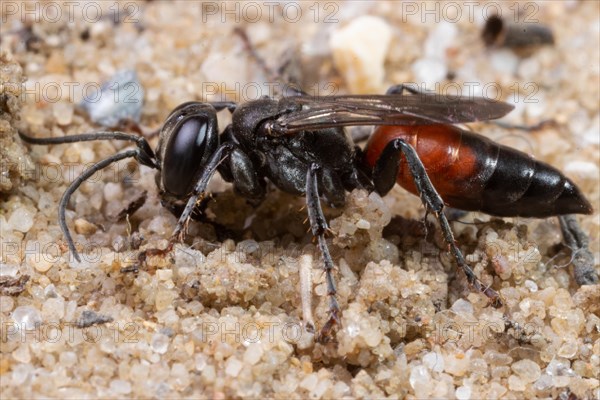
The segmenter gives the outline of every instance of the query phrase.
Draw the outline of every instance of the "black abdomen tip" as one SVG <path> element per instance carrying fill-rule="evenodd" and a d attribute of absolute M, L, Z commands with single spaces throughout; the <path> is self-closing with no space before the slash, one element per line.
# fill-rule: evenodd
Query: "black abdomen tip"
<path fill-rule="evenodd" d="M 564 189 L 560 196 L 556 199 L 555 206 L 557 215 L 570 214 L 593 214 L 593 208 L 588 200 L 584 196 L 576 185 L 567 178 L 564 182 Z"/>

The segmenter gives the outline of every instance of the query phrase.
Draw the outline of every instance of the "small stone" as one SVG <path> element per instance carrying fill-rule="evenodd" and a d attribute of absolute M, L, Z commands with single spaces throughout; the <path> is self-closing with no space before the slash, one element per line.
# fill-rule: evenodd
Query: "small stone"
<path fill-rule="evenodd" d="M 437 58 L 421 58 L 412 64 L 411 69 L 415 77 L 418 84 L 424 84 L 426 89 L 433 89 L 438 82 L 445 80 L 448 70 L 445 62 Z"/>
<path fill-rule="evenodd" d="M 357 228 L 366 230 L 370 229 L 371 225 L 368 221 L 364 219 L 360 219 L 356 224 Z"/>
<path fill-rule="evenodd" d="M 499 49 L 492 52 L 491 56 L 489 59 L 489 63 L 493 69 L 500 73 L 510 76 L 514 75 L 519 63 L 519 58 L 515 54 L 515 53 L 508 49 Z"/>
<path fill-rule="evenodd" d="M 31 361 L 31 355 L 29 349 L 29 345 L 25 342 L 12 352 L 12 356 L 14 360 L 20 363 L 30 363 Z"/>
<path fill-rule="evenodd" d="M 316 386 L 318 382 L 318 376 L 316 373 L 312 373 L 308 375 L 300 382 L 299 386 L 304 389 L 305 389 L 310 392 L 312 392 Z"/>
<path fill-rule="evenodd" d="M 154 352 L 158 353 L 159 354 L 164 354 L 167 352 L 169 345 L 169 338 L 168 336 L 161 333 L 155 333 L 152 338 L 151 342 L 151 346 Z"/>
<path fill-rule="evenodd" d="M 493 350 L 489 350 L 485 352 L 484 357 L 485 361 L 492 365 L 507 365 L 511 363 L 512 359 L 509 355 L 502 353 L 497 352 Z"/>
<path fill-rule="evenodd" d="M 540 377 L 541 373 L 541 369 L 538 364 L 530 360 L 524 359 L 516 362 L 511 365 L 511 369 L 526 383 L 530 383 L 536 381 Z"/>
<path fill-rule="evenodd" d="M 74 225 L 75 231 L 79 234 L 89 235 L 96 232 L 98 228 L 97 226 L 82 218 L 78 218 L 74 221 Z"/>
<path fill-rule="evenodd" d="M 442 60 L 446 59 L 448 49 L 455 44 L 455 40 L 458 33 L 458 29 L 456 24 L 445 21 L 435 25 L 435 27 L 428 36 L 425 42 L 425 56 L 435 58 Z"/>
<path fill-rule="evenodd" d="M 51 269 L 53 265 L 52 259 L 44 254 L 29 254 L 26 258 L 29 265 L 33 266 L 38 272 L 44 273 Z"/>
<path fill-rule="evenodd" d="M 570 359 L 574 358 L 577 353 L 578 349 L 578 344 L 576 340 L 574 339 L 567 339 L 561 346 L 558 351 L 557 355 L 565 358 Z"/>
<path fill-rule="evenodd" d="M 384 73 L 384 63 L 392 36 L 392 32 L 386 21 L 381 18 L 370 16 L 361 16 L 344 27 L 333 32 L 329 42 L 333 55 L 334 63 L 344 77 L 352 93 L 361 93 L 378 92 L 383 83 Z"/>
<path fill-rule="evenodd" d="M 489 390 L 487 394 L 487 398 L 490 400 L 494 400 L 499 399 L 507 392 L 507 389 L 502 385 L 496 382 L 492 382 L 489 387 Z"/>
<path fill-rule="evenodd" d="M 544 374 L 535 382 L 533 386 L 536 390 L 543 391 L 550 389 L 553 385 L 553 381 L 552 376 L 545 374 Z"/>
<path fill-rule="evenodd" d="M 375 328 L 370 330 L 368 326 L 363 328 L 365 328 L 362 332 L 362 336 L 366 344 L 371 347 L 375 347 L 380 343 L 383 338 L 383 334 L 382 334 L 381 330 Z"/>
<path fill-rule="evenodd" d="M 553 358 L 546 367 L 546 373 L 552 376 L 570 375 L 572 372 L 569 361 L 559 358 Z"/>
<path fill-rule="evenodd" d="M 511 375 L 508 379 L 508 385 L 509 389 L 513 391 L 520 392 L 524 391 L 526 387 L 525 382 L 519 377 L 515 375 Z"/>
<path fill-rule="evenodd" d="M 325 380 L 320 380 L 316 387 L 310 394 L 310 398 L 319 399 L 323 398 L 326 392 L 328 391 L 331 386 L 331 381 L 327 379 Z"/>
<path fill-rule="evenodd" d="M 174 380 L 175 388 L 185 388 L 189 386 L 190 380 L 189 372 L 187 370 L 184 364 L 180 363 L 174 363 L 171 369 L 171 376 Z"/>
<path fill-rule="evenodd" d="M 108 322 L 112 322 L 113 318 L 107 315 L 100 314 L 95 312 L 91 310 L 84 310 L 77 321 L 77 327 L 82 328 L 86 328 L 94 325 L 107 323 Z"/>
<path fill-rule="evenodd" d="M 132 388 L 130 383 L 126 381 L 117 379 L 110 382 L 110 389 L 114 392 L 116 393 L 125 395 L 130 393 Z"/>
<path fill-rule="evenodd" d="M 350 387 L 345 383 L 342 381 L 337 381 L 333 386 L 331 396 L 332 394 L 332 398 L 340 398 L 348 396 L 350 391 Z"/>
<path fill-rule="evenodd" d="M 423 356 L 423 362 L 428 368 L 434 372 L 443 372 L 444 368 L 444 361 L 443 357 L 439 354 L 435 352 L 429 352 Z"/>
<path fill-rule="evenodd" d="M 529 280 L 525 280 L 524 285 L 531 293 L 537 292 L 538 288 L 537 284 L 533 281 Z"/>
<path fill-rule="evenodd" d="M 201 371 L 207 366 L 207 356 L 203 354 L 197 354 L 195 357 L 195 366 L 196 370 Z"/>
<path fill-rule="evenodd" d="M 49 320 L 54 321 L 60 320 L 64 317 L 65 311 L 65 303 L 63 298 L 59 297 L 47 299 L 44 303 L 42 307 L 42 313 L 45 320 Z"/>
<path fill-rule="evenodd" d="M 4 313 L 8 313 L 13 310 L 14 304 L 14 300 L 9 296 L 0 296 L 0 312 Z"/>
<path fill-rule="evenodd" d="M 9 229 L 16 230 L 20 232 L 27 233 L 32 227 L 34 222 L 32 213 L 25 208 L 21 207 L 14 210 L 8 220 Z"/>
<path fill-rule="evenodd" d="M 59 363 L 63 366 L 69 368 L 67 367 L 72 367 L 76 363 L 78 359 L 76 354 L 74 352 L 70 351 L 64 351 L 66 352 L 61 352 L 59 356 Z"/>
<path fill-rule="evenodd" d="M 573 378 L 569 376 L 556 376 L 554 377 L 553 378 L 553 383 L 554 387 L 558 387 L 559 388 L 568 386 Z"/>
<path fill-rule="evenodd" d="M 16 386 L 21 385 L 26 381 L 33 369 L 32 365 L 26 364 L 19 364 L 12 368 L 12 385 Z"/>
<path fill-rule="evenodd" d="M 31 306 L 19 306 L 12 312 L 12 317 L 19 329 L 31 330 L 35 329 L 38 325 L 42 323 L 42 319 L 39 311 Z"/>
<path fill-rule="evenodd" d="M 111 182 L 107 182 L 104 187 L 103 191 L 104 195 L 104 199 L 108 202 L 118 200 L 122 199 L 123 193 L 122 187 L 120 183 Z"/>
<path fill-rule="evenodd" d="M 129 119 L 138 122 L 140 119 L 144 96 L 144 90 L 137 77 L 136 71 L 126 70 L 117 73 L 111 77 L 111 79 L 104 83 L 100 89 L 94 93 L 86 93 L 86 96 L 81 104 L 83 108 L 87 110 L 91 120 L 96 123 L 106 126 L 112 127 L 117 125 L 120 121 Z"/>
<path fill-rule="evenodd" d="M 264 352 L 260 343 L 251 343 L 246 350 L 243 357 L 243 361 L 248 364 L 255 365 L 261 358 Z"/>
<path fill-rule="evenodd" d="M 431 376 L 428 371 L 426 367 L 421 365 L 413 368 L 410 373 L 409 382 L 414 391 L 416 398 L 424 398 L 428 397 L 429 393 L 432 388 L 431 383 Z"/>
<path fill-rule="evenodd" d="M 72 103 L 64 102 L 56 102 L 53 107 L 53 115 L 56 120 L 57 124 L 64 126 L 69 125 L 72 121 L 73 114 L 74 108 Z"/>
<path fill-rule="evenodd" d="M 170 216 L 160 215 L 152 219 L 148 226 L 148 230 L 149 230 L 160 235 L 166 235 L 167 233 L 172 231 L 174 227 L 171 223 L 174 220 Z"/>
<path fill-rule="evenodd" d="M 226 361 L 225 366 L 225 373 L 230 376 L 234 377 L 238 376 L 239 372 L 240 372 L 243 366 L 243 363 L 236 358 L 235 357 L 231 357 Z"/>
<path fill-rule="evenodd" d="M 452 311 L 459 315 L 471 315 L 473 312 L 473 307 L 471 303 L 463 299 L 457 299 L 459 300 L 455 301 L 451 308 Z"/>
<path fill-rule="evenodd" d="M 456 389 L 455 394 L 457 399 L 460 400 L 469 400 L 471 397 L 472 391 L 470 387 L 466 386 L 461 386 Z"/>
<path fill-rule="evenodd" d="M 466 354 L 462 353 L 455 354 L 449 354 L 444 357 L 445 371 L 450 374 L 459 377 L 464 375 L 468 369 L 470 362 L 469 358 Z"/>
<path fill-rule="evenodd" d="M 203 371 L 202 376 L 206 382 L 212 382 L 215 380 L 216 376 L 216 370 L 214 366 L 212 365 L 208 365 Z"/>
<path fill-rule="evenodd" d="M 600 171 L 597 165 L 591 162 L 583 161 L 575 160 L 577 161 L 572 161 L 565 165 L 563 169 L 564 173 L 570 176 L 582 176 L 592 178 L 599 176 Z"/>
<path fill-rule="evenodd" d="M 176 296 L 173 291 L 169 290 L 165 290 L 161 289 L 156 294 L 155 300 L 155 304 L 157 311 L 161 311 L 169 307 L 172 307 L 172 303 Z"/>
<path fill-rule="evenodd" d="M 157 278 L 162 281 L 167 281 L 172 279 L 173 277 L 173 270 L 168 269 L 161 269 L 156 271 Z"/>

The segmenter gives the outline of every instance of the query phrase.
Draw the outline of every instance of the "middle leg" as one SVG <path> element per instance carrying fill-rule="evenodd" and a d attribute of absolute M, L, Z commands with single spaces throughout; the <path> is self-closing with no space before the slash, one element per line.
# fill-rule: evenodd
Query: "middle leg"
<path fill-rule="evenodd" d="M 322 256 L 327 288 L 327 293 L 329 297 L 329 316 L 327 321 L 317 336 L 317 341 L 322 342 L 330 341 L 333 328 L 340 323 L 340 309 L 336 297 L 336 284 L 333 276 L 334 264 L 332 259 L 326 242 L 325 233 L 329 228 L 326 220 L 323 214 L 319 199 L 317 173 L 322 168 L 317 164 L 313 163 L 308 170 L 306 184 L 306 198 L 309 221 L 313 235 L 318 240 L 318 246 Z"/>

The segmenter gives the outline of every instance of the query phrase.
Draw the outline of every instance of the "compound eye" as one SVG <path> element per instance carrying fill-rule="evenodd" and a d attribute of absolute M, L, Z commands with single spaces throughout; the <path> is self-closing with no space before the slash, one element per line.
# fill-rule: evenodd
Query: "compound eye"
<path fill-rule="evenodd" d="M 203 165 L 217 145 L 216 118 L 212 115 L 194 115 L 180 120 L 175 127 L 166 149 L 163 165 L 163 184 L 166 190 L 174 195 L 183 196 L 190 193 L 196 177 Z"/>

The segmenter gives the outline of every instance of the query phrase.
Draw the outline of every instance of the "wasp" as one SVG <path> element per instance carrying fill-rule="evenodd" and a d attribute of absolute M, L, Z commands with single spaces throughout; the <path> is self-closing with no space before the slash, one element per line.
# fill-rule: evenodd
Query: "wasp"
<path fill-rule="evenodd" d="M 344 207 L 346 192 L 360 188 L 386 195 L 396 183 L 420 197 L 425 208 L 436 216 L 449 250 L 473 287 L 487 296 L 494 307 L 502 305 L 499 293 L 482 283 L 469 266 L 455 241 L 449 222 L 443 211 L 445 206 L 499 216 L 515 216 L 540 218 L 568 214 L 591 214 L 593 208 L 575 184 L 557 169 L 528 155 L 461 128 L 457 124 L 495 119 L 506 115 L 513 108 L 510 104 L 477 97 L 443 96 L 418 92 L 405 85 L 396 85 L 383 95 L 350 95 L 313 97 L 299 91 L 279 99 L 263 98 L 240 104 L 233 102 L 185 102 L 172 111 L 161 128 L 157 147 L 154 151 L 144 137 L 117 131 L 108 131 L 54 138 L 36 138 L 20 133 L 21 139 L 32 144 L 59 144 L 99 140 L 120 140 L 133 142 L 135 147 L 104 159 L 86 170 L 70 184 L 59 203 L 59 223 L 73 257 L 80 260 L 65 219 L 65 212 L 71 196 L 83 182 L 96 172 L 119 160 L 133 158 L 141 164 L 157 170 L 156 181 L 163 204 L 180 217 L 169 243 L 183 240 L 190 220 L 214 175 L 218 172 L 241 196 L 258 201 L 267 195 L 267 180 L 285 192 L 305 197 L 309 223 L 322 257 L 329 300 L 329 317 L 319 333 L 325 339 L 340 321 L 341 312 L 337 302 L 333 262 L 325 237 L 329 227 L 321 206 L 322 201 L 334 207 Z M 353 144 L 344 127 L 364 125 L 378 126 L 363 150 Z M 232 122 L 220 133 L 216 113 L 225 109 L 232 113 Z"/>

